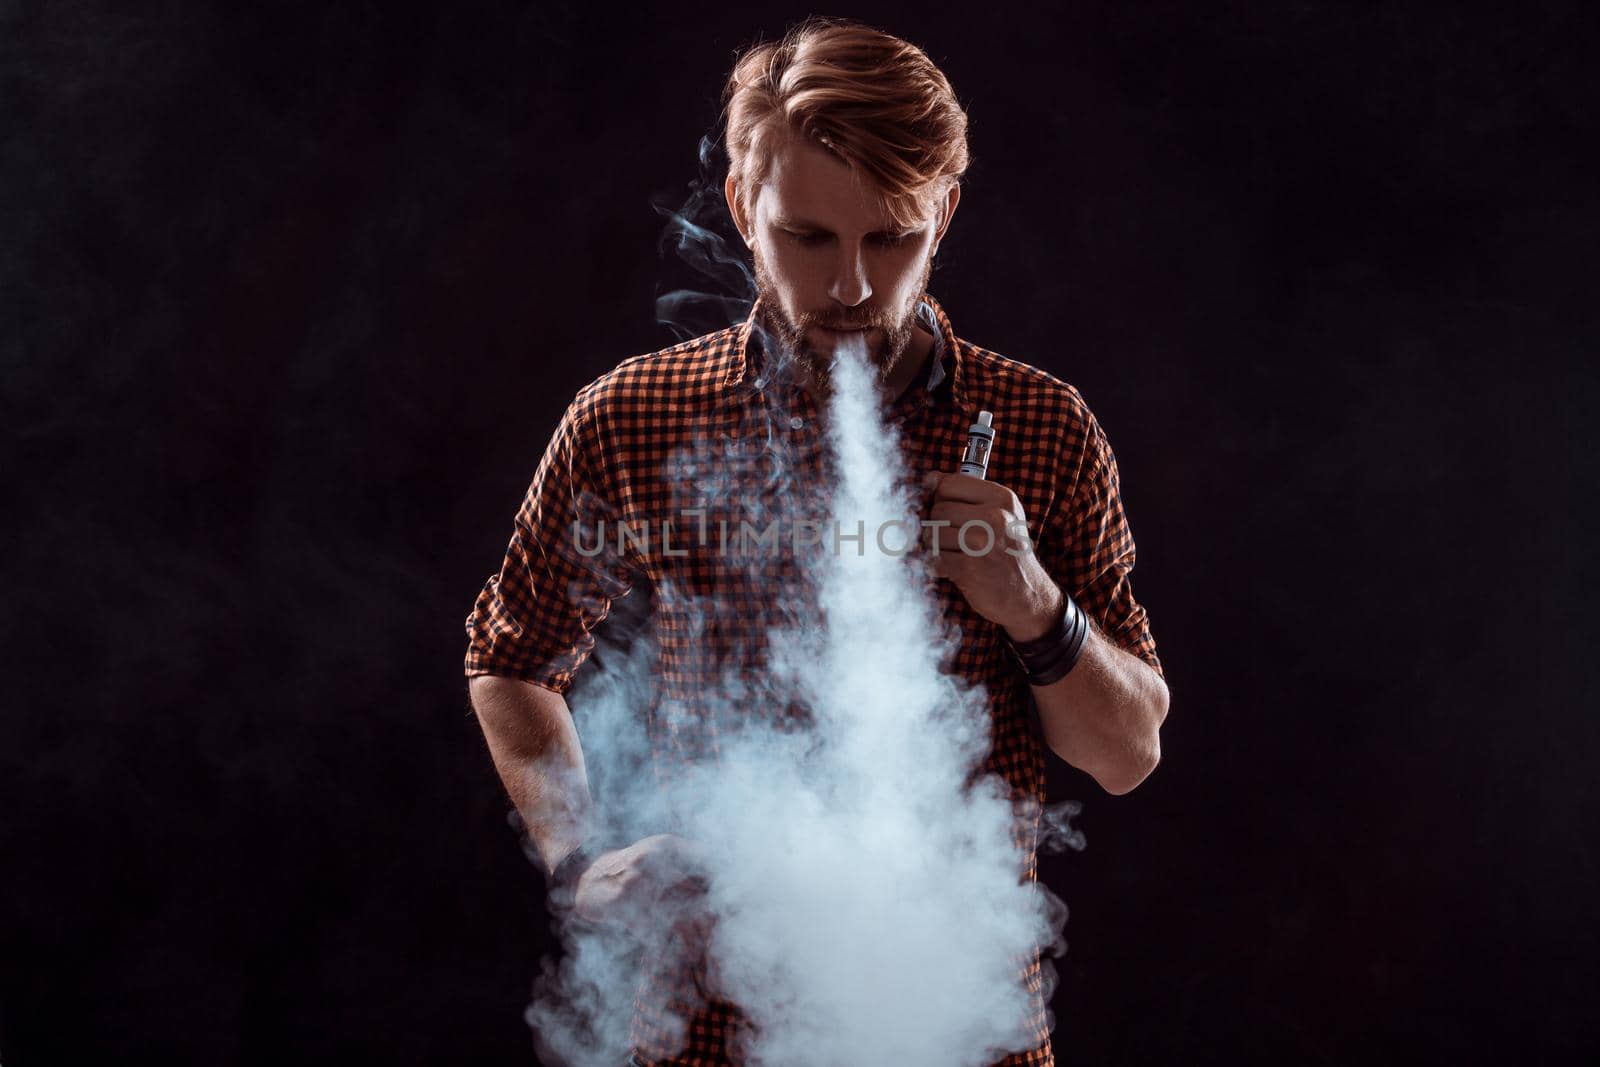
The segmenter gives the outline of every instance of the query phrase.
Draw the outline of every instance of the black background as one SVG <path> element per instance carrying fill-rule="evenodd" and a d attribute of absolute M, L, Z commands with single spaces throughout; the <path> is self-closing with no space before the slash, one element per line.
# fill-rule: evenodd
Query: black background
<path fill-rule="evenodd" d="M 668 344 L 652 302 L 678 269 L 658 256 L 659 204 L 683 201 L 734 50 L 807 11 L 584 4 L 6 4 L 0 9 L 4 451 L 6 708 L 0 735 L 0 1053 L 8 1066 L 157 1056 L 166 1063 L 531 1062 L 522 1009 L 549 942 L 539 876 L 520 853 L 461 678 L 462 618 L 504 549 L 514 510 L 557 417 L 575 390 L 625 357 Z M 851 12 L 927 47 L 969 107 L 974 166 L 932 284 L 962 337 L 1054 372 L 1082 390 L 1115 446 L 1139 554 L 1135 590 L 1149 610 L 1173 695 L 1158 772 L 1121 799 L 1054 763 L 1052 796 L 1083 799 L 1087 851 L 1046 859 L 1043 872 L 1071 905 L 1054 1040 L 1063 1064 L 1573 1061 L 1596 1048 L 1596 690 L 1586 598 L 1597 576 L 1578 527 L 1595 501 L 1596 319 L 1595 20 L 1578 4 L 1430 8 L 1309 3 L 1074 5 L 1070 13 L 866 5 Z"/>

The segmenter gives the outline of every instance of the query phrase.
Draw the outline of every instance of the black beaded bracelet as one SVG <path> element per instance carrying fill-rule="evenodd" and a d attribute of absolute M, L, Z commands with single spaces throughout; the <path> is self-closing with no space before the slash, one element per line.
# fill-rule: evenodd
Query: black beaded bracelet
<path fill-rule="evenodd" d="M 1075 667 L 1088 634 L 1088 620 L 1069 595 L 1063 592 L 1064 605 L 1061 617 L 1048 633 L 1035 640 L 1020 642 L 1008 638 L 1008 642 L 1032 686 L 1048 685 L 1067 675 Z"/>

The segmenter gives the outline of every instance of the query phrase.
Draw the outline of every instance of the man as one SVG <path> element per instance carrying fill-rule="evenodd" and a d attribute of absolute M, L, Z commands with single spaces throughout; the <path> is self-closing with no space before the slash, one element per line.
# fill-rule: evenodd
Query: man
<path fill-rule="evenodd" d="M 648 922 L 652 907 L 694 881 L 694 844 L 666 833 L 604 851 L 593 840 L 582 748 L 564 698 L 613 599 L 641 579 L 661 590 L 689 590 L 718 607 L 708 624 L 689 626 L 690 598 L 667 594 L 658 606 L 660 706 L 647 712 L 653 754 L 666 765 L 715 753 L 718 725 L 694 714 L 704 686 L 751 651 L 772 620 L 774 596 L 747 571 L 704 552 L 677 558 L 655 543 L 621 560 L 575 552 L 569 529 L 596 509 L 657 528 L 685 498 L 666 461 L 697 441 L 778 440 L 798 486 L 819 475 L 833 351 L 852 334 L 864 341 L 910 468 L 924 475 L 943 613 L 962 633 L 952 670 L 989 693 L 993 734 L 984 770 L 1004 778 L 1022 810 L 1014 838 L 1033 880 L 1046 747 L 1117 795 L 1133 789 L 1156 766 L 1168 697 L 1145 612 L 1132 595 L 1133 543 L 1120 502 L 1117 467 L 1106 437 L 1076 390 L 1045 373 L 960 340 L 926 286 L 934 256 L 956 213 L 967 158 L 965 117 L 946 79 L 919 48 L 855 23 L 814 19 L 742 56 L 727 84 L 728 208 L 756 264 L 757 299 L 747 322 L 623 363 L 578 393 L 536 470 L 501 571 L 487 583 L 467 621 L 470 693 L 495 763 L 557 887 L 578 916 Z M 706 992 L 703 962 L 653 974 L 635 1006 L 634 1063 L 727 1063 L 740 1009 Z M 1005 433 L 984 479 L 950 472 L 980 409 Z M 1002 1063 L 1053 1064 L 1038 958 L 1017 975 L 1032 995 L 1036 1046 Z M 964 552 L 956 531 L 976 519 L 1001 532 L 1008 551 Z"/>

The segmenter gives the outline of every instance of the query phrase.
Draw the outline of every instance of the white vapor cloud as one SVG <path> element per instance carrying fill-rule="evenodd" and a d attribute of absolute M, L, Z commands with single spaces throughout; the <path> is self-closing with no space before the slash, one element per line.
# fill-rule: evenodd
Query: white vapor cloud
<path fill-rule="evenodd" d="M 790 610 L 770 636 L 762 672 L 730 672 L 708 701 L 723 722 L 716 758 L 670 774 L 650 763 L 643 724 L 654 646 L 645 638 L 595 680 L 573 704 L 600 821 L 622 842 L 669 829 L 703 845 L 708 864 L 707 904 L 716 918 L 708 948 L 716 993 L 737 1003 L 755 1025 L 743 1034 L 743 1062 L 777 1067 L 912 1063 L 930 1067 L 977 1067 L 1033 1044 L 1021 967 L 1039 948 L 1058 944 L 1066 908 L 1041 885 L 1022 881 L 1024 858 L 1011 842 L 1015 815 L 1005 783 L 992 775 L 971 782 L 991 736 L 987 694 L 939 670 L 957 636 L 938 615 L 930 578 L 920 560 L 879 551 L 870 532 L 890 519 L 918 523 L 899 442 L 883 418 L 874 373 L 861 340 L 852 338 L 834 366 L 825 430 L 834 473 L 819 520 L 869 531 L 861 550 L 817 551 L 804 569 L 821 612 L 814 618 Z M 527 1016 L 545 1050 L 573 1064 L 620 1065 L 626 1053 L 628 1020 L 639 970 L 667 946 L 675 915 L 661 914 L 643 946 L 613 932 L 566 927 L 567 958 L 542 977 Z M 680 469 L 688 495 L 721 488 L 717 453 L 684 457 Z M 793 703 L 810 713 L 802 724 L 764 713 Z M 719 604 L 694 604 L 696 618 L 711 620 Z"/>

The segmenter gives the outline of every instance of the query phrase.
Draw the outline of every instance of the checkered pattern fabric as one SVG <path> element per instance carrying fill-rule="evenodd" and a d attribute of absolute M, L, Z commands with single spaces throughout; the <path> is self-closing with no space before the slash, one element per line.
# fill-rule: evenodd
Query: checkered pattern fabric
<path fill-rule="evenodd" d="M 735 553 L 741 520 L 759 532 L 769 520 L 806 510 L 823 517 L 830 459 L 815 400 L 762 353 L 758 301 L 745 323 L 628 360 L 581 390 L 567 410 L 532 478 L 499 573 L 489 578 L 467 619 L 466 674 L 513 676 L 565 695 L 595 644 L 592 634 L 615 599 L 643 580 L 656 591 L 657 694 L 646 723 L 658 777 L 716 756 L 727 703 L 704 700 L 731 671 L 760 671 L 767 629 L 804 616 L 816 599 L 791 553 Z M 899 436 L 912 480 L 929 471 L 953 472 L 979 409 L 991 411 L 998 434 L 987 476 L 1017 493 L 1043 566 L 1113 641 L 1161 671 L 1145 610 L 1135 601 L 1130 580 L 1136 550 L 1121 503 L 1116 463 L 1105 434 L 1076 389 L 1049 374 L 957 338 L 941 305 L 925 293 L 918 311 L 937 334 L 935 351 L 916 382 L 886 407 L 886 421 Z M 935 583 L 945 617 L 961 637 L 945 667 L 990 694 L 991 748 L 981 770 L 1008 782 L 1019 813 L 1012 835 L 1028 879 L 1036 879 L 1037 812 L 1044 799 L 1044 755 L 1026 681 L 1006 652 L 1000 629 L 974 612 L 948 580 Z M 683 956 L 658 961 L 639 986 L 631 1033 L 637 1059 L 646 1064 L 703 1065 L 736 1063 L 741 1011 L 706 987 L 704 962 Z M 1030 997 L 1034 1047 L 999 1061 L 1006 1066 L 1054 1064 L 1038 953 L 1018 961 L 1018 979 Z M 572 526 L 594 531 L 631 521 L 647 535 L 618 547 L 613 532 L 585 543 Z M 665 544 L 659 534 L 669 520 L 683 540 Z M 698 530 L 684 530 L 684 509 L 697 509 Z"/>

